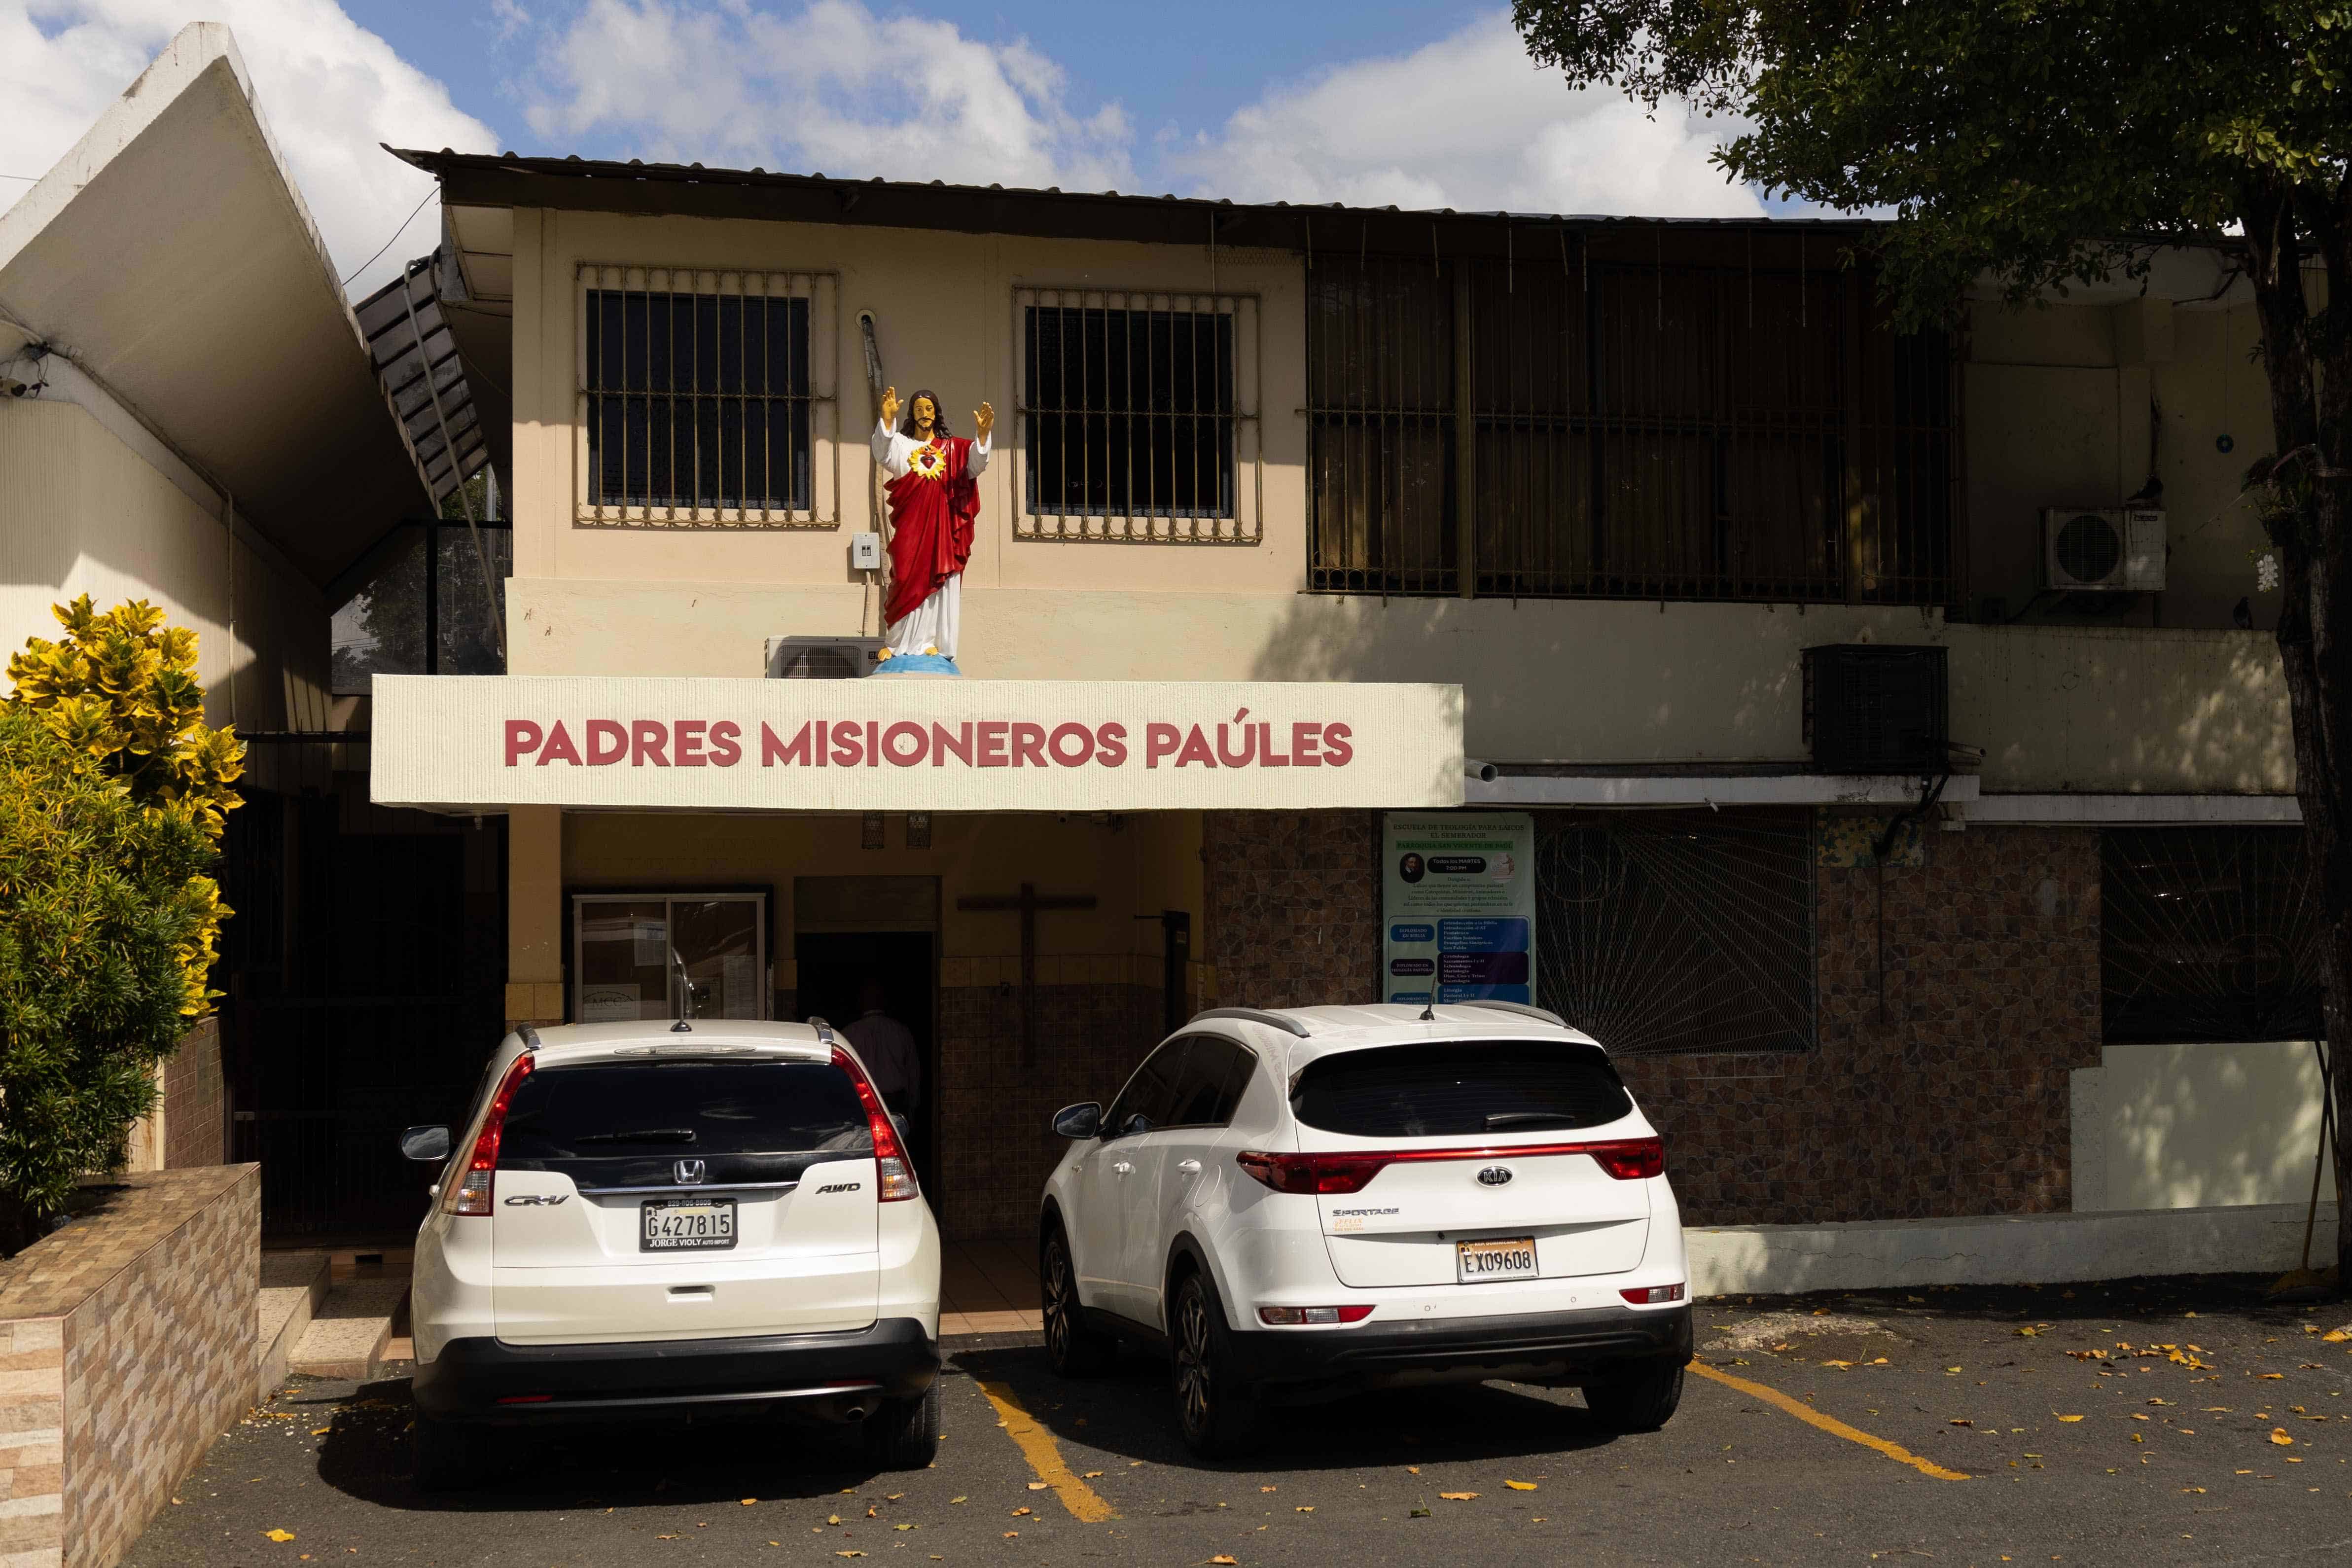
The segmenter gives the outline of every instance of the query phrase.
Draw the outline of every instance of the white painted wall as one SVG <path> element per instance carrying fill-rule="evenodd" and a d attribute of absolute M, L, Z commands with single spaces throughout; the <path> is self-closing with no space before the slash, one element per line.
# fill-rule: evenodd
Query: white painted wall
<path fill-rule="evenodd" d="M 2308 1203 L 2320 1142 L 2321 1078 L 2309 1041 L 2252 1044 L 2109 1046 L 2103 1048 L 2102 1066 L 2072 1074 L 2074 1208 L 2078 1213 Z M 2334 1197 L 2332 1164 L 2321 1177 L 2323 1204 Z"/>

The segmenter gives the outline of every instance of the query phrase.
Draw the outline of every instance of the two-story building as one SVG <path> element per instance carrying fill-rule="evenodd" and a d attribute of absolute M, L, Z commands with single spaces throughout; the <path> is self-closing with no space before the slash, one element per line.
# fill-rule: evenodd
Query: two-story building
<path fill-rule="evenodd" d="M 1891 331 L 1851 223 L 1591 219 L 1288 206 L 442 153 L 401 154 L 443 181 L 443 289 L 513 515 L 505 677 L 375 682 L 376 801 L 508 817 L 508 1017 L 854 1016 L 869 976 L 927 1053 L 918 1150 L 951 1235 L 1026 1234 L 1064 1102 L 1108 1096 L 1141 1053 L 1198 1007 L 1486 994 L 1534 1000 L 1593 1030 L 1666 1131 L 1687 1218 L 1710 1225 L 2278 1203 L 2305 1191 L 2316 1141 L 2314 973 L 2285 700 L 2238 475 L 2269 438 L 2249 307 L 2212 253 L 2168 255 L 2150 281 L 2012 314 L 1986 304 L 1955 334 Z M 996 420 L 961 602 L 961 679 L 866 673 L 882 612 L 880 482 L 868 446 L 882 387 L 934 389 L 959 435 L 985 401 Z"/>

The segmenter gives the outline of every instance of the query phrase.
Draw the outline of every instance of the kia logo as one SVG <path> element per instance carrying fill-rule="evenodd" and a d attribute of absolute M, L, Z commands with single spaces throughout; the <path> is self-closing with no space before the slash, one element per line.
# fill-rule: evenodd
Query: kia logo
<path fill-rule="evenodd" d="M 1514 1178 L 1514 1172 L 1508 1167 L 1496 1165 L 1484 1168 L 1477 1173 L 1476 1179 L 1480 1184 L 1492 1187 L 1497 1187 L 1509 1184 Z"/>
<path fill-rule="evenodd" d="M 674 1163 L 674 1171 L 677 1183 L 681 1185 L 701 1184 L 706 1178 L 706 1162 L 700 1159 L 680 1159 Z"/>

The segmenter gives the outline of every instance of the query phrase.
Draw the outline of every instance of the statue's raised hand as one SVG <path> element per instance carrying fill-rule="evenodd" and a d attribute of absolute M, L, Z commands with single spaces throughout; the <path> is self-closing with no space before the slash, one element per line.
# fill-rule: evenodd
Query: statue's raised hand
<path fill-rule="evenodd" d="M 992 430 L 994 417 L 992 405 L 984 400 L 973 413 L 973 421 L 977 440 L 987 442 Z"/>
<path fill-rule="evenodd" d="M 897 428 L 900 404 L 894 386 L 888 386 L 883 392 L 880 408 L 880 419 L 884 426 L 894 430 Z"/>

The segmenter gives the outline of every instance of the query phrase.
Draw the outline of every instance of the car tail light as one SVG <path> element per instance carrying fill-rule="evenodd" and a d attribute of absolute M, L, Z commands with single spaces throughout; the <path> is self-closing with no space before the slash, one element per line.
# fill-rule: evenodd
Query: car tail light
<path fill-rule="evenodd" d="M 1259 1321 L 1269 1325 L 1290 1325 L 1352 1323 L 1366 1320 L 1374 1310 L 1370 1305 L 1313 1307 L 1262 1306 L 1258 1309 Z"/>
<path fill-rule="evenodd" d="M 1371 1152 L 1281 1153 L 1250 1151 L 1237 1153 L 1236 1162 L 1250 1175 L 1273 1191 L 1290 1194 L 1342 1194 L 1360 1192 L 1380 1172 L 1391 1163 L 1589 1155 L 1611 1177 L 1620 1180 L 1643 1179 L 1663 1174 L 1663 1142 L 1655 1135 L 1642 1138 L 1539 1145 L 1496 1145 Z"/>
<path fill-rule="evenodd" d="M 1648 1305 L 1671 1303 L 1684 1300 L 1686 1287 L 1682 1283 L 1668 1285 L 1621 1289 L 1620 1294 L 1629 1304 Z"/>
<path fill-rule="evenodd" d="M 452 1215 L 487 1217 L 492 1214 L 492 1189 L 504 1122 L 516 1089 L 532 1069 L 534 1057 L 528 1052 L 517 1058 L 497 1087 L 461 1176 L 446 1190 L 443 1199 L 443 1211 Z"/>
<path fill-rule="evenodd" d="M 844 1047 L 835 1045 L 832 1054 L 833 1064 L 849 1077 L 866 1112 L 877 1170 L 878 1198 L 882 1202 L 903 1201 L 919 1196 L 918 1184 L 898 1138 L 896 1128 L 862 1067 Z"/>

